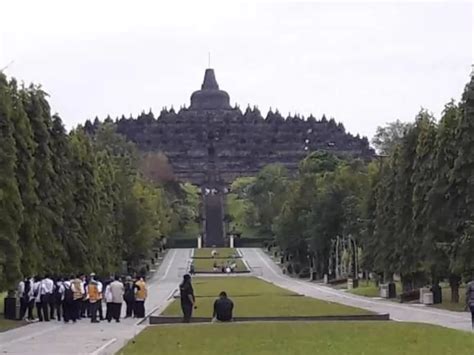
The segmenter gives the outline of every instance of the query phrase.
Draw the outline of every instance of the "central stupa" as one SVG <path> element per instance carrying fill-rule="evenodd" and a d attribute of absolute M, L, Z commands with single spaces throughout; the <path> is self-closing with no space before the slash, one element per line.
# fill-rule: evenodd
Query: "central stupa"
<path fill-rule="evenodd" d="M 191 96 L 191 103 L 190 110 L 231 110 L 230 99 L 228 93 L 219 89 L 216 79 L 215 75 L 214 70 L 209 68 L 210 69 L 206 69 L 203 83 L 201 86 L 201 90 L 195 91 Z"/>

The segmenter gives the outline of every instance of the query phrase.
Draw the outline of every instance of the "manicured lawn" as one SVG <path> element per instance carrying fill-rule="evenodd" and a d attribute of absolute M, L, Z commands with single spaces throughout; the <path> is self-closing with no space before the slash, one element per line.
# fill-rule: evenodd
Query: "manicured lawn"
<path fill-rule="evenodd" d="M 239 317 L 256 316 L 310 316 L 333 315 L 353 315 L 370 314 L 370 312 L 365 310 L 297 295 L 287 290 L 278 287 L 259 279 L 251 277 L 221 277 L 219 278 L 194 278 L 194 284 L 195 294 L 197 298 L 197 304 L 198 308 L 193 312 L 193 316 L 211 317 L 213 302 L 221 291 L 226 291 L 228 295 L 233 301 L 235 306 L 233 315 Z M 162 314 L 180 316 L 181 312 L 179 300 L 175 300 Z"/>
<path fill-rule="evenodd" d="M 422 324 L 390 322 L 283 322 L 281 323 L 250 323 L 154 326 L 147 328 L 121 350 L 118 354 L 131 355 L 139 354 L 182 355 L 188 354 L 199 355 L 242 355 L 246 354 L 259 355 L 305 355 L 309 354 L 328 355 L 408 355 L 419 354 L 442 355 L 472 355 L 474 347 L 474 335 L 441 327 Z"/>
<path fill-rule="evenodd" d="M 25 325 L 27 323 L 18 321 L 11 320 L 7 320 L 3 318 L 4 316 L 4 299 L 6 295 L 6 292 L 0 292 L 0 332 L 1 332 L 14 328 Z"/>
<path fill-rule="evenodd" d="M 5 292 L 0 292 L 0 318 L 4 317 L 3 316 L 4 310 L 4 298 L 5 298 L 7 293 Z"/>
<path fill-rule="evenodd" d="M 227 265 L 227 261 L 232 262 L 232 259 L 212 259 L 196 258 L 198 259 L 193 259 L 193 263 L 195 267 L 195 272 L 213 272 L 214 267 L 214 263 L 217 263 L 219 269 L 218 273 L 222 273 L 221 268 L 222 265 Z M 235 259 L 236 267 L 236 271 L 243 271 L 248 270 L 247 268 L 241 259 Z"/>
<path fill-rule="evenodd" d="M 21 321 L 11 320 L 3 319 L 3 313 L 0 317 L 0 332 L 6 331 L 14 328 L 22 326 L 28 324 L 28 323 Z"/>
<path fill-rule="evenodd" d="M 216 259 L 221 258 L 230 258 L 238 254 L 235 248 L 215 248 L 215 249 L 218 253 Z M 202 248 L 200 249 L 194 249 L 194 258 L 212 258 L 212 257 L 211 253 L 214 248 Z"/>
<path fill-rule="evenodd" d="M 375 285 L 376 284 L 372 281 L 363 280 L 359 280 L 359 287 L 351 290 L 348 290 L 347 292 L 358 295 L 368 297 L 379 297 L 380 295 L 379 287 Z M 397 297 L 401 289 L 401 286 L 399 282 L 395 282 L 396 287 Z"/>
<path fill-rule="evenodd" d="M 459 292 L 459 303 L 452 303 L 451 300 L 451 291 L 449 286 L 444 286 L 446 287 L 442 287 L 442 304 L 433 305 L 432 307 L 453 311 L 461 312 L 465 311 L 465 294 L 466 290 L 465 287 L 460 287 Z"/>
<path fill-rule="evenodd" d="M 443 303 L 441 304 L 432 305 L 431 307 L 453 311 L 461 312 L 465 311 L 465 288 L 460 286 L 459 293 L 460 298 L 459 303 L 451 303 L 451 291 L 449 286 L 444 285 L 442 288 L 442 295 Z M 346 291 L 357 295 L 368 297 L 379 297 L 379 290 L 372 281 L 368 282 L 364 280 L 359 282 L 359 287 L 355 289 L 350 290 Z M 397 295 L 398 295 L 401 289 L 401 286 L 399 282 L 396 283 Z"/>

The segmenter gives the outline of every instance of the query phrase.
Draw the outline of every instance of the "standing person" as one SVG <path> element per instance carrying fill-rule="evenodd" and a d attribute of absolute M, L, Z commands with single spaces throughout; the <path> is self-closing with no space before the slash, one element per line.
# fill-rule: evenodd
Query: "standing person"
<path fill-rule="evenodd" d="M 89 307 L 89 299 L 87 291 L 87 286 L 89 282 L 88 278 L 84 275 L 81 275 L 81 280 L 83 284 L 84 294 L 84 295 L 80 304 L 80 318 L 85 318 L 90 316 Z"/>
<path fill-rule="evenodd" d="M 78 274 L 71 282 L 71 289 L 73 293 L 72 316 L 73 323 L 75 321 L 81 318 L 81 308 L 83 300 L 85 293 L 83 282 L 81 278 L 82 274 Z"/>
<path fill-rule="evenodd" d="M 30 300 L 30 293 L 32 292 L 29 278 L 26 278 L 19 282 L 17 289 L 17 295 L 19 299 L 20 303 L 20 309 L 19 320 L 26 320 L 28 319 L 26 315 L 26 314 Z"/>
<path fill-rule="evenodd" d="M 31 277 L 26 285 L 26 288 L 29 288 L 28 294 L 27 315 L 27 320 L 30 321 L 34 321 L 35 319 L 33 315 L 34 308 L 35 304 L 34 285 L 34 279 L 35 278 Z"/>
<path fill-rule="evenodd" d="M 98 302 L 97 308 L 98 310 L 99 320 L 104 320 L 103 311 L 103 293 L 104 289 L 103 284 L 100 280 L 100 278 L 96 276 L 95 278 L 97 282 L 98 286 L 99 297 Z"/>
<path fill-rule="evenodd" d="M 33 288 L 34 296 L 34 301 L 36 305 L 36 308 L 39 321 L 42 322 L 47 316 L 47 314 L 44 314 L 44 308 L 42 302 L 43 298 L 42 297 L 44 292 L 43 289 L 42 279 L 41 276 L 36 276 Z"/>
<path fill-rule="evenodd" d="M 181 306 L 183 314 L 183 323 L 189 323 L 191 319 L 192 315 L 193 308 L 196 308 L 194 292 L 191 281 L 191 277 L 189 274 L 185 274 L 182 283 L 179 285 L 180 293 Z"/>
<path fill-rule="evenodd" d="M 213 320 L 224 322 L 232 321 L 233 317 L 233 311 L 234 305 L 231 299 L 228 298 L 226 293 L 227 292 L 223 291 L 219 294 L 219 298 L 214 302 L 213 313 Z"/>
<path fill-rule="evenodd" d="M 63 309 L 63 319 L 66 324 L 71 320 L 76 323 L 77 316 L 77 312 L 74 306 L 74 293 L 72 289 L 72 281 L 66 279 L 63 283 L 63 288 L 64 288 L 62 305 Z M 69 279 L 74 280 L 74 276 Z"/>
<path fill-rule="evenodd" d="M 91 323 L 99 323 L 99 320 L 97 320 L 97 315 L 99 300 L 100 300 L 99 295 L 99 288 L 98 283 L 95 279 L 95 274 L 91 274 L 89 280 L 87 287 L 87 293 L 89 297 L 89 311 L 91 319 Z"/>
<path fill-rule="evenodd" d="M 47 274 L 43 280 L 42 279 L 43 289 L 43 293 L 41 303 L 42 301 L 43 308 L 45 315 L 45 321 L 49 321 L 51 319 L 49 318 L 54 319 L 54 301 L 53 299 L 54 283 L 53 281 L 48 274 Z"/>
<path fill-rule="evenodd" d="M 54 314 L 56 313 L 58 322 L 59 321 L 61 321 L 62 307 L 63 300 L 64 296 L 64 280 L 61 278 L 57 278 L 56 282 L 55 283 L 53 292 L 52 297 L 53 301 L 51 311 L 51 319 L 54 319 Z"/>
<path fill-rule="evenodd" d="M 126 314 L 125 318 L 132 317 L 133 315 L 135 304 L 135 290 L 136 286 L 131 277 L 127 275 L 126 280 L 124 287 L 124 300 L 126 304 Z"/>
<path fill-rule="evenodd" d="M 110 322 L 113 318 L 116 322 L 120 322 L 121 308 L 123 300 L 124 290 L 124 286 L 120 279 L 118 275 L 116 275 L 113 282 L 109 286 L 110 291 L 111 295 L 111 301 L 110 303 L 111 311 L 109 315 L 108 322 Z"/>
<path fill-rule="evenodd" d="M 136 318 L 144 318 L 145 316 L 145 308 L 144 304 L 147 297 L 147 287 L 143 276 L 141 276 L 137 282 L 135 284 L 136 288 L 134 313 Z"/>
<path fill-rule="evenodd" d="M 474 276 L 473 274 L 472 280 L 467 284 L 466 291 L 466 307 L 470 309 L 471 314 L 472 328 L 474 331 Z"/>

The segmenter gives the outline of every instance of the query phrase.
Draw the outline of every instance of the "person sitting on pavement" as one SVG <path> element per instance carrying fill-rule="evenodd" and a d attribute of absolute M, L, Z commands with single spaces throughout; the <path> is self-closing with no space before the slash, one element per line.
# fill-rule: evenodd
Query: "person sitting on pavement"
<path fill-rule="evenodd" d="M 214 302 L 213 313 L 213 321 L 217 321 L 224 322 L 232 321 L 233 317 L 233 311 L 234 305 L 231 299 L 227 297 L 226 291 L 222 291 L 219 295 L 219 298 Z"/>

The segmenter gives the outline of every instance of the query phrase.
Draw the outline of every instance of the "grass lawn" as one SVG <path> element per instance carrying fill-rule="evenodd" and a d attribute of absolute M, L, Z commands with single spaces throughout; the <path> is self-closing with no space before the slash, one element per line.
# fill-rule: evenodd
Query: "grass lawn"
<path fill-rule="evenodd" d="M 242 355 L 246 354 L 259 355 L 305 355 L 309 354 L 328 355 L 406 355 L 419 354 L 442 355 L 473 355 L 474 339 L 472 334 L 430 325 L 409 323 L 387 322 L 283 322 L 281 323 L 258 323 L 152 326 L 147 328 L 130 342 L 118 354 L 131 355 L 142 354 L 177 355 L 191 354 L 196 355 Z"/>
<path fill-rule="evenodd" d="M 376 284 L 372 281 L 363 280 L 359 280 L 359 287 L 351 290 L 346 291 L 348 292 L 357 295 L 368 297 L 378 297 L 380 296 L 379 287 L 375 285 Z M 401 285 L 399 282 L 395 282 L 396 289 L 397 295 L 397 297 L 401 289 Z"/>
<path fill-rule="evenodd" d="M 193 263 L 195 267 L 195 271 L 198 272 L 213 272 L 213 269 L 214 263 L 217 263 L 219 269 L 218 273 L 222 273 L 221 268 L 222 265 L 226 265 L 226 262 L 232 260 L 230 259 L 212 259 L 196 258 L 198 259 L 193 259 Z M 247 268 L 241 259 L 235 259 L 236 267 L 236 271 L 243 271 L 248 270 Z"/>
<path fill-rule="evenodd" d="M 332 315 L 353 315 L 370 314 L 370 312 L 365 310 L 338 304 L 301 296 L 284 289 L 278 287 L 259 279 L 251 277 L 230 277 L 206 278 L 195 278 L 193 282 L 198 308 L 193 312 L 193 316 L 211 317 L 213 302 L 221 291 L 226 291 L 235 304 L 234 316 L 240 317 L 253 316 L 309 316 Z M 172 316 L 180 316 L 181 312 L 179 300 L 175 300 L 162 314 Z"/>
<path fill-rule="evenodd" d="M 5 298 L 7 293 L 5 292 L 0 292 L 0 319 L 3 315 L 4 311 L 4 298 Z"/>
<path fill-rule="evenodd" d="M 451 303 L 451 291 L 449 286 L 444 285 L 442 288 L 442 295 L 443 303 L 430 306 L 435 308 L 461 312 L 465 311 L 465 288 L 460 286 L 459 293 L 460 298 L 458 303 Z M 360 280 L 358 288 L 346 291 L 354 294 L 367 297 L 379 297 L 379 290 L 372 281 Z M 398 295 L 401 289 L 401 286 L 399 282 L 396 282 L 396 286 L 397 294 Z"/>
<path fill-rule="evenodd" d="M 432 307 L 453 311 L 456 311 L 461 312 L 465 311 L 465 294 L 466 290 L 465 287 L 460 287 L 459 292 L 459 303 L 452 303 L 451 300 L 451 290 L 449 286 L 444 286 L 446 287 L 442 287 L 442 304 L 433 305 Z"/>
<path fill-rule="evenodd" d="M 3 319 L 3 313 L 0 317 L 0 332 L 2 332 L 18 327 L 28 324 L 28 323 L 21 321 L 11 320 Z"/>
<path fill-rule="evenodd" d="M 199 249 L 194 249 L 194 258 L 212 258 L 211 252 L 214 249 L 218 252 L 216 259 L 223 258 L 230 258 L 234 256 L 234 255 L 238 255 L 236 250 L 235 248 L 201 248 Z"/>
<path fill-rule="evenodd" d="M 18 321 L 4 319 L 4 299 L 7 293 L 5 292 L 0 292 L 0 332 L 1 332 L 14 328 L 25 325 L 27 323 Z"/>

